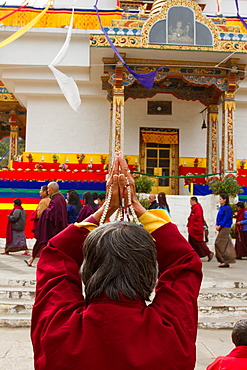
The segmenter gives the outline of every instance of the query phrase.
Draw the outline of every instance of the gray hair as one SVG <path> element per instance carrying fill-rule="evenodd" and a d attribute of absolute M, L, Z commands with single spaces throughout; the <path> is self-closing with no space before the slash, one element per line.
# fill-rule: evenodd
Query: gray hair
<path fill-rule="evenodd" d="M 155 244 L 150 234 L 140 226 L 133 223 L 125 222 L 116 222 L 112 223 L 107 223 L 95 229 L 89 233 L 84 243 L 84 261 L 81 270 L 82 280 L 85 286 L 85 292 L 87 305 L 93 299 L 105 293 L 110 299 L 120 301 L 124 296 L 133 300 L 140 298 L 146 300 L 150 300 L 150 296 L 155 286 L 157 278 L 157 270 L 156 249 Z"/>
<path fill-rule="evenodd" d="M 56 193 L 59 189 L 59 186 L 57 182 L 53 181 L 54 182 L 50 182 L 48 185 L 48 188 L 50 186 Z"/>
<path fill-rule="evenodd" d="M 247 319 L 244 319 L 237 321 L 234 326 L 232 333 L 232 340 L 236 347 L 237 346 L 243 345 L 247 346 Z"/>

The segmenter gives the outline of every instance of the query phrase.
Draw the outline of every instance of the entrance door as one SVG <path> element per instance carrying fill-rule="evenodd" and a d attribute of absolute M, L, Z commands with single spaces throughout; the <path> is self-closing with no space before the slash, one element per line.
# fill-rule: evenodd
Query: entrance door
<path fill-rule="evenodd" d="M 145 170 L 147 174 L 157 175 L 162 176 L 170 176 L 171 158 L 171 151 L 170 144 L 146 143 L 145 151 L 146 151 L 145 155 L 146 161 L 146 166 Z M 158 179 L 153 178 L 155 185 L 153 188 L 153 192 L 157 193 L 161 192 L 165 192 L 166 194 L 170 194 L 170 178 L 156 178 Z"/>

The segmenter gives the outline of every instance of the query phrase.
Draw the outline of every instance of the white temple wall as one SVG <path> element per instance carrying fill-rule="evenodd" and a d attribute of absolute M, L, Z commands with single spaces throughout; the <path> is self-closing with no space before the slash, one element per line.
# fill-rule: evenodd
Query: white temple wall
<path fill-rule="evenodd" d="M 174 128 L 179 129 L 179 157 L 206 157 L 206 130 L 201 130 L 202 120 L 202 115 L 199 113 L 205 108 L 201 103 L 181 100 L 174 97 L 170 94 L 161 94 L 149 99 L 128 99 L 125 104 L 125 146 L 124 150 L 126 154 L 130 154 L 139 155 L 139 145 L 140 127 L 169 128 Z M 148 100 L 161 101 L 172 101 L 172 115 L 147 115 L 147 104 Z"/>
<path fill-rule="evenodd" d="M 221 12 L 224 16 L 231 15 L 236 15 L 236 11 L 235 0 L 221 0 Z M 215 15 L 217 11 L 217 5 L 216 0 L 203 0 L 205 1 L 199 0 L 197 0 L 194 2 L 206 4 L 206 6 L 203 12 L 204 14 Z M 247 1 L 245 0 L 238 0 L 240 13 L 243 17 L 247 15 Z"/>
<path fill-rule="evenodd" d="M 45 29 L 41 28 L 32 28 L 20 38 L 16 40 L 12 43 L 0 49 L 1 65 L 7 64 L 10 65 L 43 65 L 47 66 L 51 63 L 61 48 L 66 38 L 68 31 L 67 29 L 59 29 L 49 28 Z M 62 66 L 89 66 L 89 54 L 90 50 L 89 41 L 89 34 L 86 34 L 86 30 L 73 30 L 72 36 L 68 51 L 64 58 L 60 64 Z M 0 42 L 6 39 L 8 36 L 13 34 L 13 27 L 6 27 L 4 32 L 0 33 Z M 5 31 L 9 28 L 10 32 Z M 16 57 L 12 58 L 14 54 Z M 16 26 L 15 31 L 18 29 Z"/>
<path fill-rule="evenodd" d="M 77 113 L 72 110 L 63 96 L 33 96 L 29 95 L 27 105 L 27 124 L 26 151 L 35 152 L 61 152 L 74 153 L 78 152 L 93 153 L 108 153 L 109 146 L 110 104 L 105 97 L 97 98 L 83 96 L 81 106 Z M 149 99 L 130 99 L 125 102 L 124 111 L 125 120 L 124 131 L 124 153 L 132 155 L 139 155 L 140 127 L 171 128 L 179 129 L 179 157 L 193 157 L 206 158 L 206 130 L 201 130 L 202 118 L 200 112 L 204 107 L 201 103 L 179 100 L 171 95 L 162 95 Z M 236 159 L 246 158 L 246 124 L 247 108 L 246 103 L 237 103 L 237 107 L 235 123 L 236 153 Z M 147 104 L 148 100 L 165 100 L 172 101 L 172 115 L 147 115 Z M 219 142 L 219 152 L 221 155 L 221 115 L 220 113 Z M 58 124 L 49 124 L 55 122 Z M 53 141 L 55 136 L 57 140 Z"/>
<path fill-rule="evenodd" d="M 108 153 L 109 146 L 108 141 L 110 117 L 110 103 L 103 99 L 97 99 L 83 98 L 81 106 L 78 112 L 74 112 L 63 97 L 52 97 L 52 100 L 47 97 L 30 97 L 28 101 L 27 114 L 27 124 L 26 151 L 31 152 L 45 152 L 50 153 L 54 152 L 63 153 L 76 153 L 81 152 L 90 154 L 93 153 Z"/>
<path fill-rule="evenodd" d="M 246 98 L 245 102 L 237 102 L 236 106 L 235 119 L 235 149 L 236 159 L 247 159 L 247 106 L 247 100 Z"/>
<path fill-rule="evenodd" d="M 93 9 L 95 2 L 94 0 L 75 0 L 77 1 L 71 0 L 54 0 L 54 7 L 57 8 L 71 8 L 73 5 L 74 3 L 75 8 L 81 8 L 85 9 L 90 8 L 88 9 Z M 116 0 L 99 0 L 97 5 L 98 9 L 115 9 L 116 7 Z"/>

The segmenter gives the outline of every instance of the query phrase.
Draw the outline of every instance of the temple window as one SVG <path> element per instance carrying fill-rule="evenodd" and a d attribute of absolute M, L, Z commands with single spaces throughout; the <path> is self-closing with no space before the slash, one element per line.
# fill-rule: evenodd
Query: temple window
<path fill-rule="evenodd" d="M 208 26 L 200 22 L 195 20 L 195 15 L 194 11 L 190 7 L 184 6 L 171 6 L 168 10 L 166 19 L 157 20 L 150 29 L 149 36 L 149 44 L 165 44 L 184 45 L 207 46 L 213 46 L 213 36 L 211 31 Z"/>

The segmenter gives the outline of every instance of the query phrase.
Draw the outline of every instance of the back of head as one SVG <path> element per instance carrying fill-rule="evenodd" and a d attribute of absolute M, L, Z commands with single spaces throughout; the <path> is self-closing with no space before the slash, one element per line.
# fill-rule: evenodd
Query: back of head
<path fill-rule="evenodd" d="M 74 190 L 73 191 L 72 189 L 68 191 L 69 196 L 68 199 L 68 204 L 72 205 L 76 205 L 76 208 L 78 212 L 79 212 L 82 207 L 78 193 Z"/>
<path fill-rule="evenodd" d="M 166 198 L 166 194 L 164 192 L 160 192 L 158 195 L 158 202 L 160 207 L 165 207 L 169 210 L 167 211 L 170 211 L 169 208 Z"/>
<path fill-rule="evenodd" d="M 244 202 L 240 201 L 238 202 L 237 202 L 236 206 L 240 208 L 245 208 Z"/>
<path fill-rule="evenodd" d="M 18 206 L 21 206 L 22 203 L 20 199 L 15 199 L 13 203 Z"/>
<path fill-rule="evenodd" d="M 98 197 L 98 193 L 97 192 L 93 192 L 92 194 L 93 200 L 96 200 Z"/>
<path fill-rule="evenodd" d="M 242 319 L 244 320 L 240 320 L 235 323 L 232 333 L 232 340 L 235 345 L 236 346 L 240 346 L 242 345 L 247 346 L 247 319 Z"/>
<path fill-rule="evenodd" d="M 93 200 L 92 194 L 89 192 L 85 192 L 83 195 L 84 203 L 92 206 L 93 210 L 97 209 L 96 208 L 96 205 Z"/>
<path fill-rule="evenodd" d="M 156 282 L 157 276 L 156 247 L 153 240 L 149 233 L 141 227 L 133 223 L 123 222 L 115 222 L 113 223 L 107 223 L 90 232 L 87 237 L 84 244 L 84 261 L 81 270 L 82 279 L 85 286 L 86 301 L 89 302 L 102 294 L 106 294 L 110 299 L 118 301 L 124 296 L 133 300 L 140 298 L 148 300 Z"/>

